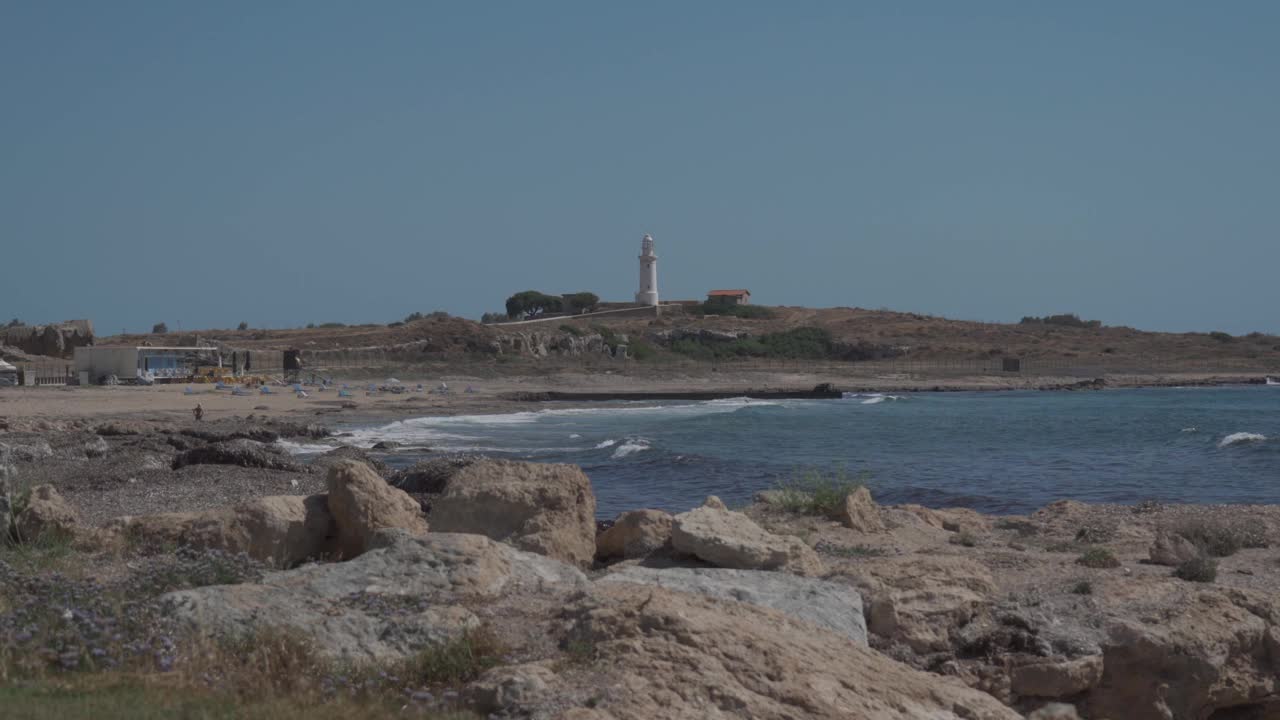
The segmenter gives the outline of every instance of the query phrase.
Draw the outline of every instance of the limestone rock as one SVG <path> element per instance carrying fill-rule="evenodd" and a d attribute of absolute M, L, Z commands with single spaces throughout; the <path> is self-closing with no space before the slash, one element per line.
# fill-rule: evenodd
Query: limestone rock
<path fill-rule="evenodd" d="M 212 636 L 239 636 L 268 628 L 294 631 L 313 642 L 321 655 L 355 661 L 385 662 L 403 659 L 429 644 L 451 639 L 478 625 L 478 618 L 463 604 L 505 595 L 518 598 L 551 593 L 568 593 L 587 584 L 581 572 L 560 562 L 507 547 L 480 536 L 436 533 L 418 537 L 402 531 L 381 531 L 374 539 L 375 548 L 348 562 L 308 565 L 292 570 L 268 574 L 259 583 L 205 587 L 166 594 L 162 599 L 171 604 L 174 615 L 200 633 Z"/>
<path fill-rule="evenodd" d="M 1124 718 L 1128 720 L 1166 720 L 1170 718 L 1207 718 L 1226 708 L 1263 707 L 1277 695 L 1277 676 L 1267 660 L 1266 621 L 1240 603 L 1262 609 L 1271 598 L 1258 598 L 1256 603 L 1237 590 L 1235 603 L 1228 594 L 1209 589 L 1189 588 L 1175 580 L 1163 580 L 1153 583 L 1119 588 L 1105 600 L 1117 608 L 1143 602 L 1177 609 L 1151 623 L 1128 617 L 1115 618 L 1108 627 L 1108 637 L 1103 646 L 1104 661 L 1102 679 L 1086 696 L 1085 706 L 1090 717 Z"/>
<path fill-rule="evenodd" d="M 627 584 L 600 583 L 568 612 L 573 623 L 569 635 L 593 646 L 600 660 L 617 678 L 591 713 L 579 712 L 572 717 L 623 720 L 727 720 L 731 718 L 842 720 L 851 718 L 871 720 L 1017 720 L 1021 716 L 990 696 L 966 687 L 956 680 L 917 671 L 833 633 L 818 630 L 774 610 L 655 588 L 641 594 Z"/>
<path fill-rule="evenodd" d="M 342 460 L 353 460 L 363 462 L 382 477 L 388 476 L 389 470 L 385 463 L 373 456 L 367 451 L 361 448 L 345 446 L 325 452 L 311 462 L 312 471 L 326 473 L 329 469 Z"/>
<path fill-rule="evenodd" d="M 149 434 L 159 429 L 155 424 L 146 421 L 130 420 L 111 420 L 98 425 L 94 431 L 101 436 L 111 436 L 144 435 Z"/>
<path fill-rule="evenodd" d="M 951 629 L 966 625 L 983 609 L 989 606 L 996 589 L 989 570 L 981 564 L 963 557 L 944 555 L 923 556 L 914 555 L 855 566 L 852 579 L 870 601 L 869 629 L 877 635 L 902 642 L 920 654 L 949 650 Z"/>
<path fill-rule="evenodd" d="M 979 533 L 990 531 L 992 527 L 992 520 L 987 516 L 968 508 L 946 508 L 933 511 L 942 520 L 942 529 L 952 532 L 961 532 L 965 531 Z"/>
<path fill-rule="evenodd" d="M 1152 563 L 1160 565 L 1175 567 L 1200 556 L 1201 552 L 1195 544 L 1181 535 L 1163 529 L 1157 532 L 1155 540 L 1149 550 L 1149 556 Z"/>
<path fill-rule="evenodd" d="M 478 456 L 466 455 L 453 455 L 419 461 L 408 468 L 388 473 L 388 483 L 408 493 L 422 493 L 435 494 L 443 492 L 450 479 L 463 469 L 484 459 Z"/>
<path fill-rule="evenodd" d="M 602 560 L 617 558 L 637 558 L 647 556 L 670 546 L 672 524 L 673 520 L 671 514 L 658 510 L 646 509 L 625 512 L 618 516 L 613 526 L 601 533 L 596 540 L 596 558 Z"/>
<path fill-rule="evenodd" d="M 1099 654 L 1071 660 L 1041 661 L 1015 666 L 1011 674 L 1011 690 L 1015 695 L 1049 698 L 1065 698 L 1082 692 L 1096 685 L 1101 680 L 1103 669 L 1103 658 Z"/>
<path fill-rule="evenodd" d="M 430 520 L 435 531 L 474 533 L 510 543 L 519 548 L 581 566 L 589 566 L 596 552 L 595 511 L 596 505 L 589 478 L 576 465 L 544 464 L 496 460 L 478 460 L 461 468 L 449 478 L 443 493 L 433 499 Z"/>
<path fill-rule="evenodd" d="M 556 673 L 543 663 L 527 663 L 519 665 L 492 668 L 484 673 L 467 688 L 467 696 L 474 704 L 476 710 L 482 713 L 514 713 L 544 700 L 550 693 L 550 685 L 556 681 Z"/>
<path fill-rule="evenodd" d="M 860 486 L 846 497 L 844 503 L 839 510 L 837 519 L 848 528 L 864 533 L 877 533 L 884 532 L 886 528 L 884 523 L 880 516 L 879 509 L 873 500 L 870 491 L 864 486 Z"/>
<path fill-rule="evenodd" d="M 175 545 L 219 549 L 232 553 L 242 553 L 275 567 L 291 567 L 306 560 L 323 558 L 335 554 L 334 535 L 336 530 L 325 495 L 308 496 L 270 496 L 257 498 L 235 506 L 196 513 L 170 513 L 148 516 L 118 518 L 106 527 L 132 542 L 150 546 Z"/>
<path fill-rule="evenodd" d="M 1049 703 L 1027 715 L 1027 720 L 1080 720 L 1080 717 L 1074 705 L 1063 703 Z"/>
<path fill-rule="evenodd" d="M 338 550 L 341 557 L 348 559 L 358 556 L 368 550 L 374 534 L 383 529 L 402 529 L 415 534 L 425 534 L 429 528 L 418 503 L 402 491 L 390 486 L 366 464 L 355 460 L 345 460 L 332 465 L 326 478 L 328 493 L 328 506 L 336 527 Z"/>
<path fill-rule="evenodd" d="M 911 518 L 928 526 L 943 530 L 944 519 L 933 510 L 916 504 L 907 504 L 898 507 L 897 509 L 905 513 Z"/>
<path fill-rule="evenodd" d="M 80 518 L 76 510 L 49 484 L 33 487 L 25 506 L 13 520 L 13 528 L 18 538 L 24 541 L 31 541 L 48 536 L 72 538 L 80 528 Z"/>
<path fill-rule="evenodd" d="M 181 453 L 173 460 L 173 469 L 177 470 L 187 465 L 206 464 L 229 465 L 293 471 L 302 469 L 286 451 L 278 446 L 241 438 L 194 448 Z"/>
<path fill-rule="evenodd" d="M 12 477 L 14 473 L 12 467 L 4 463 L 0 457 L 0 542 L 7 540 L 10 536 L 12 517 Z"/>
<path fill-rule="evenodd" d="M 655 568 L 629 566 L 600 578 L 597 583 L 613 583 L 618 582 L 648 585 L 730 601 L 741 602 L 774 609 L 791 617 L 838 633 L 861 645 L 867 645 L 867 633 L 861 597 L 856 590 L 847 585 L 811 578 L 801 578 L 777 572 L 712 568 Z"/>
<path fill-rule="evenodd" d="M 702 506 L 703 507 L 721 510 L 728 510 L 728 509 L 724 502 L 717 496 L 713 495 L 708 495 Z"/>
<path fill-rule="evenodd" d="M 819 576 L 825 572 L 825 568 L 815 552 L 797 537 L 773 535 L 762 528 L 744 514 L 705 506 L 675 516 L 672 531 L 672 547 L 677 552 L 695 556 L 708 563 L 719 567 L 762 570 L 778 570 L 804 576 Z"/>
<path fill-rule="evenodd" d="M 106 456 L 111 450 L 110 445 L 100 436 L 95 436 L 92 440 L 86 443 L 83 448 L 85 456 L 90 459 L 98 458 Z"/>

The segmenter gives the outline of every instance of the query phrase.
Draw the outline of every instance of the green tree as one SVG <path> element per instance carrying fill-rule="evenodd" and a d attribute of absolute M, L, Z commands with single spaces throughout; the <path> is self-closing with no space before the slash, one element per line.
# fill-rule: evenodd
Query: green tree
<path fill-rule="evenodd" d="M 168 333 L 168 329 L 166 323 L 161 322 L 154 325 L 151 332 L 154 334 L 164 334 Z"/>
<path fill-rule="evenodd" d="M 594 310 L 600 301 L 600 299 L 596 294 L 589 292 L 578 292 L 564 296 L 564 302 L 568 305 L 568 310 L 574 314 L 580 314 Z"/>
<path fill-rule="evenodd" d="M 528 290 L 514 294 L 506 300 L 506 308 L 508 316 L 514 318 L 518 317 L 533 318 L 544 313 L 561 311 L 564 303 L 560 297 L 550 295 L 534 290 Z"/>

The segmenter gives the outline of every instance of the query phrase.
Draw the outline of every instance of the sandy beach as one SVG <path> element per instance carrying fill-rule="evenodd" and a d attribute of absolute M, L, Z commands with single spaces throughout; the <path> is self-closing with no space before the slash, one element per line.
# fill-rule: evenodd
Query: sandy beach
<path fill-rule="evenodd" d="M 185 394 L 186 385 L 58 387 L 21 387 L 0 389 L 0 419 L 20 429 L 35 421 L 118 418 L 161 420 L 168 418 L 189 418 L 196 404 L 203 406 L 207 420 L 244 416 L 309 418 L 322 423 L 339 420 L 345 423 L 394 418 L 508 412 L 529 408 L 534 403 L 510 398 L 513 394 L 545 391 L 606 393 L 750 392 L 776 390 L 808 390 L 821 383 L 831 383 L 838 389 L 850 392 L 994 391 L 1068 388 L 1083 381 L 1078 377 L 1032 376 L 930 376 L 926 375 L 840 376 L 794 372 L 782 373 L 711 372 L 698 376 L 657 377 L 615 374 L 560 374 L 503 378 L 476 378 L 460 375 L 426 378 L 400 377 L 407 389 L 423 384 L 424 391 L 367 393 L 368 380 L 335 379 L 335 385 L 350 384 L 353 398 L 339 398 L 336 390 L 320 391 L 313 387 L 306 388 L 308 397 L 300 398 L 288 387 L 271 387 L 272 393 L 235 396 L 207 385 L 192 385 L 193 394 Z M 1259 383 L 1263 377 L 1255 373 L 1188 373 L 1182 374 L 1106 375 L 1106 387 L 1118 388 Z M 427 392 L 444 380 L 452 390 L 447 395 Z M 470 385 L 474 392 L 463 392 Z"/>

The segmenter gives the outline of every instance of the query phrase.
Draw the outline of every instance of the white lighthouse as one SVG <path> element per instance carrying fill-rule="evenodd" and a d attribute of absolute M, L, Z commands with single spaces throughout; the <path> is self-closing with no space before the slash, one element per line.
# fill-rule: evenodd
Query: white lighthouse
<path fill-rule="evenodd" d="M 657 257 L 654 252 L 654 242 L 651 235 L 645 234 L 642 241 L 642 250 L 640 256 L 639 288 L 635 298 L 636 304 L 651 306 L 659 305 L 657 282 Z"/>

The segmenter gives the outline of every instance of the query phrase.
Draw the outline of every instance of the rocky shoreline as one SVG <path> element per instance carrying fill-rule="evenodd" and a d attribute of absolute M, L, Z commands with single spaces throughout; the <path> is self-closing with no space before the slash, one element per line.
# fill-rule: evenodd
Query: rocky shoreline
<path fill-rule="evenodd" d="M 317 425 L 261 419 L 188 424 L 120 420 L 0 436 L 0 535 L 0 687 L 121 667 L 184 676 L 205 647 L 287 634 L 305 643 L 319 668 L 343 664 L 384 670 L 358 697 L 394 696 L 417 713 L 461 712 L 461 717 L 594 718 L 711 717 L 814 718 L 1280 718 L 1280 506 L 1103 506 L 1060 501 L 1027 516 L 987 516 L 969 510 L 877 505 L 865 488 L 764 492 L 748 507 L 730 510 L 715 498 L 679 514 L 639 509 L 598 526 L 590 480 L 579 468 L 463 457 L 431 458 L 403 471 L 388 468 L 364 451 L 346 447 L 303 467 L 271 443 L 278 438 L 319 438 L 329 431 Z M 480 632 L 503 650 L 473 672 L 405 680 L 391 670 L 434 648 L 474 642 Z M 333 702 L 347 675 L 316 671 L 330 689 L 317 688 L 318 703 Z"/>

